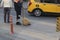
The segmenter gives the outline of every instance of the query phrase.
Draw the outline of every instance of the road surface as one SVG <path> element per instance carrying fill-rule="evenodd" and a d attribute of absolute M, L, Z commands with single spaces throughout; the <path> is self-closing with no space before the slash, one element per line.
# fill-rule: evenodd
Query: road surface
<path fill-rule="evenodd" d="M 6 23 L 3 23 L 3 18 L 4 12 L 3 14 L 3 9 L 0 9 L 0 40 L 58 40 L 58 34 L 60 34 L 56 32 L 56 17 L 48 17 L 42 16 L 38 17 L 30 16 L 27 11 L 26 8 L 24 12 L 26 17 L 30 20 L 31 24 L 30 26 L 25 26 L 21 25 L 21 27 L 19 24 L 19 26 L 15 24 L 16 22 L 16 14 L 14 10 L 15 9 L 12 9 L 11 14 L 12 16 L 13 14 L 13 18 L 14 28 L 14 34 L 12 36 L 10 33 L 10 24 L 8 23 L 4 24 Z"/>

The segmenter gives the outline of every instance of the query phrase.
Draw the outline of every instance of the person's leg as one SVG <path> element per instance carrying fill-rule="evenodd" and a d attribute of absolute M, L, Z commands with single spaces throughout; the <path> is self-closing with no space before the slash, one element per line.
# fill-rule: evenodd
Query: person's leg
<path fill-rule="evenodd" d="M 8 8 L 8 9 L 7 13 L 8 11 L 7 15 L 8 17 L 7 21 L 9 24 L 10 14 L 10 8 Z"/>
<path fill-rule="evenodd" d="M 6 12 L 7 14 L 6 8 L 4 8 L 4 23 L 6 23 Z"/>
<path fill-rule="evenodd" d="M 16 20 L 16 24 L 19 25 L 21 25 L 20 20 L 20 14 L 17 10 L 16 16 L 17 16 Z"/>
<path fill-rule="evenodd" d="M 20 15 L 19 17 L 20 14 L 18 6 L 16 7 L 15 5 L 16 17 L 16 25 L 21 25 L 20 20 Z"/>
<path fill-rule="evenodd" d="M 20 20 L 19 22 L 20 16 L 18 15 L 22 15 L 20 13 L 20 9 L 18 5 L 15 3 L 14 2 L 14 6 L 16 13 L 16 23 L 17 25 L 21 25 Z"/>
<path fill-rule="evenodd" d="M 18 7 L 17 14 L 17 20 L 16 24 L 20 24 L 21 26 L 21 7 Z"/>

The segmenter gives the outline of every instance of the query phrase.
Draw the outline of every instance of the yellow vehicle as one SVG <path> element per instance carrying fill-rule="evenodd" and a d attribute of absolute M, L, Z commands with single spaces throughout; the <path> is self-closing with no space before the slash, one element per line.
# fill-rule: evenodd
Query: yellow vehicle
<path fill-rule="evenodd" d="M 60 13 L 60 0 L 30 0 L 28 4 L 28 11 L 30 14 L 34 14 L 35 16 L 39 16 L 45 13 L 42 12 L 53 13 Z"/>

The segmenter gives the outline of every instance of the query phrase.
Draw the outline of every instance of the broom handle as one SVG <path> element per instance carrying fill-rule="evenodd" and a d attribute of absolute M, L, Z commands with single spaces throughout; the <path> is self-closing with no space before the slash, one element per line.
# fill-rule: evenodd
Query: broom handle
<path fill-rule="evenodd" d="M 23 20 L 25 16 L 24 12 L 25 13 L 23 6 L 22 9 L 22 16 Z"/>

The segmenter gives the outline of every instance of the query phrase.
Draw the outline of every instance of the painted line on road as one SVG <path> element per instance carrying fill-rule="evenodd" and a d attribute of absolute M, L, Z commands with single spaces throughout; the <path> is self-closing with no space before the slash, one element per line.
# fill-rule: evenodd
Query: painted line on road
<path fill-rule="evenodd" d="M 57 38 L 49 36 L 45 34 L 41 33 L 32 32 L 28 30 L 24 30 L 21 32 L 17 32 L 20 34 L 28 36 L 34 38 L 36 38 L 44 40 L 57 40 Z"/>
<path fill-rule="evenodd" d="M 34 22 L 40 24 L 51 26 L 56 26 L 56 24 L 46 22 L 42 21 L 32 20 L 29 21 Z"/>

